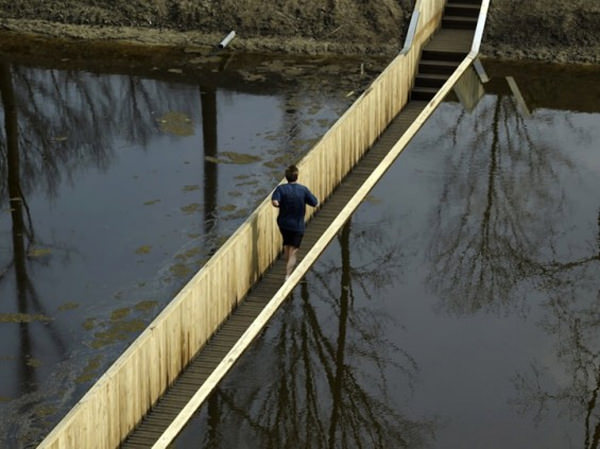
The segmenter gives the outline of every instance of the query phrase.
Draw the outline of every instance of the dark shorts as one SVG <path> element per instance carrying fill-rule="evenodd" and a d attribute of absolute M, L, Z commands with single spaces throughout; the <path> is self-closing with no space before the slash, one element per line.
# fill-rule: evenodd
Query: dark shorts
<path fill-rule="evenodd" d="M 287 230 L 279 228 L 283 238 L 283 245 L 291 246 L 299 249 L 303 237 L 303 233 L 301 232 Z"/>

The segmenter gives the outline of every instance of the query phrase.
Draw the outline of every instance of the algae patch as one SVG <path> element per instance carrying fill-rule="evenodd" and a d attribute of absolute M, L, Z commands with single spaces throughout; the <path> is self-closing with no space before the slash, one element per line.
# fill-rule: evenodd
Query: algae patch
<path fill-rule="evenodd" d="M 86 330 L 91 330 L 95 327 L 96 323 L 97 320 L 94 318 L 88 318 L 82 323 L 82 327 Z"/>
<path fill-rule="evenodd" d="M 200 210 L 201 209 L 201 205 L 198 203 L 191 203 L 191 204 L 181 207 L 181 211 L 186 214 L 191 214 Z"/>
<path fill-rule="evenodd" d="M 27 256 L 30 258 L 43 258 L 41 257 L 49 256 L 52 252 L 50 249 L 46 248 L 32 248 L 28 250 Z"/>
<path fill-rule="evenodd" d="M 202 253 L 202 248 L 200 247 L 194 247 L 182 253 L 176 255 L 175 258 L 180 261 L 184 261 L 194 257 Z"/>
<path fill-rule="evenodd" d="M 84 367 L 83 371 L 75 380 L 76 383 L 86 383 L 93 380 L 96 376 L 95 375 L 98 371 L 100 367 L 100 363 L 102 359 L 102 355 L 97 355 L 88 361 L 88 364 Z"/>
<path fill-rule="evenodd" d="M 154 309 L 158 304 L 158 301 L 154 301 L 148 300 L 146 301 L 142 301 L 136 304 L 134 307 L 136 310 L 144 312 L 147 311 Z"/>
<path fill-rule="evenodd" d="M 188 266 L 183 263 L 176 263 L 169 268 L 169 271 L 175 276 L 179 278 L 184 278 L 191 274 L 191 270 Z"/>
<path fill-rule="evenodd" d="M 44 417 L 54 415 L 57 411 L 57 407 L 50 405 L 44 405 L 46 404 L 38 406 L 35 410 L 35 414 L 39 417 Z"/>
<path fill-rule="evenodd" d="M 74 302 L 66 302 L 58 307 L 58 310 L 61 311 L 65 311 L 77 309 L 79 306 L 79 304 Z"/>
<path fill-rule="evenodd" d="M 39 314 L 10 313 L 0 313 L 0 323 L 20 323 L 43 322 L 49 322 L 53 319 L 45 315 Z"/>
<path fill-rule="evenodd" d="M 40 367 L 42 364 L 42 362 L 38 359 L 30 357 L 28 357 L 26 361 L 26 365 L 30 367 L 35 368 Z"/>
<path fill-rule="evenodd" d="M 98 349 L 104 347 L 119 341 L 129 341 L 131 333 L 140 332 L 144 329 L 146 325 L 144 321 L 140 319 L 135 319 L 127 321 L 115 321 L 106 331 L 98 332 L 93 336 L 95 337 L 91 344 L 91 348 Z"/>
<path fill-rule="evenodd" d="M 184 113 L 170 111 L 166 113 L 162 117 L 158 119 L 159 126 L 161 131 L 178 136 L 190 136 L 194 134 L 194 128 L 191 119 Z"/>
<path fill-rule="evenodd" d="M 216 163 L 231 164 L 235 164 L 242 165 L 255 163 L 260 161 L 263 159 L 261 157 L 254 155 L 245 153 L 241 153 L 229 151 L 220 152 L 218 158 L 210 156 L 206 156 L 205 159 L 210 162 Z"/>
<path fill-rule="evenodd" d="M 228 204 L 221 206 L 219 209 L 226 212 L 230 212 L 235 210 L 236 208 L 236 206 L 232 204 Z"/>
<path fill-rule="evenodd" d="M 111 321 L 116 321 L 120 320 L 124 318 L 129 314 L 131 310 L 128 308 L 120 308 L 122 309 L 117 309 L 112 312 L 111 317 Z"/>
<path fill-rule="evenodd" d="M 135 253 L 139 255 L 142 255 L 150 253 L 152 247 L 149 245 L 143 245 L 136 249 Z"/>

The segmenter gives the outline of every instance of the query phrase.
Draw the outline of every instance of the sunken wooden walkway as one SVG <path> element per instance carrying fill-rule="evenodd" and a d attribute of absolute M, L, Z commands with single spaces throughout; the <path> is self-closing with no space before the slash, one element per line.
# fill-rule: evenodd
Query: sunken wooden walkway
<path fill-rule="evenodd" d="M 443 27 L 436 33 L 423 50 L 418 73 L 411 94 L 411 99 L 375 143 L 321 206 L 307 225 L 305 236 L 298 257 L 298 265 L 302 260 L 303 256 L 316 242 L 362 185 L 427 106 L 429 101 L 454 72 L 469 52 L 473 38 L 473 29 L 457 27 L 453 23 L 448 27 Z M 283 260 L 277 260 L 254 286 L 246 297 L 194 358 L 121 445 L 125 449 L 146 449 L 152 447 L 211 374 L 223 360 L 279 289 L 284 281 L 285 265 Z M 466 21 L 469 28 L 471 21 Z"/>
<path fill-rule="evenodd" d="M 158 439 L 212 372 L 223 359 L 281 286 L 284 280 L 285 264 L 283 260 L 278 260 L 273 265 L 253 288 L 245 299 L 176 380 L 122 445 L 123 448 L 132 449 L 150 448 Z M 302 256 L 318 239 L 323 232 L 337 216 L 348 200 L 353 196 L 369 175 L 379 164 L 391 148 L 399 139 L 426 105 L 425 101 L 411 101 L 394 120 L 386 131 L 349 174 L 344 179 L 307 225 L 302 247 L 299 252 L 298 263 L 302 260 Z"/>
<path fill-rule="evenodd" d="M 39 445 L 37 449 L 91 449 L 140 448 L 167 449 L 208 396 L 268 323 L 292 291 L 415 135 L 462 76 L 476 62 L 490 0 L 416 0 L 403 49 L 298 163 L 302 180 L 320 199 L 327 199 L 308 225 L 298 264 L 287 282 L 283 278 L 283 262 L 279 260 L 281 240 L 276 224 L 276 212 L 267 196 L 210 259 L 172 299 L 160 313 L 61 420 Z"/>

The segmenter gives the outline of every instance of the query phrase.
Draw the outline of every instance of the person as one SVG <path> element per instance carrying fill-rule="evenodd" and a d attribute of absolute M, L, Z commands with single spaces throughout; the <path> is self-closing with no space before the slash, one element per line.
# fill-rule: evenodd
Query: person
<path fill-rule="evenodd" d="M 288 279 L 296 263 L 297 253 L 304 235 L 305 227 L 304 218 L 307 204 L 313 207 L 318 206 L 318 201 L 314 194 L 305 186 L 297 182 L 299 170 L 295 165 L 290 165 L 285 171 L 285 177 L 288 183 L 279 185 L 274 191 L 271 198 L 273 206 L 279 208 L 277 223 L 283 239 L 284 256 L 286 263 L 286 274 L 285 279 Z"/>

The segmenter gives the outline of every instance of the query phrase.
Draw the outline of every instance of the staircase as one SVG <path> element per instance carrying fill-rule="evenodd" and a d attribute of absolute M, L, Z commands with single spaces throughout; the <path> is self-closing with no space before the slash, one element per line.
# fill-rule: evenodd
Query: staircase
<path fill-rule="evenodd" d="M 411 92 L 411 100 L 430 101 L 437 92 L 466 56 L 470 50 L 481 7 L 482 0 L 448 0 L 444 11 L 441 27 L 423 50 L 414 86 Z"/>

